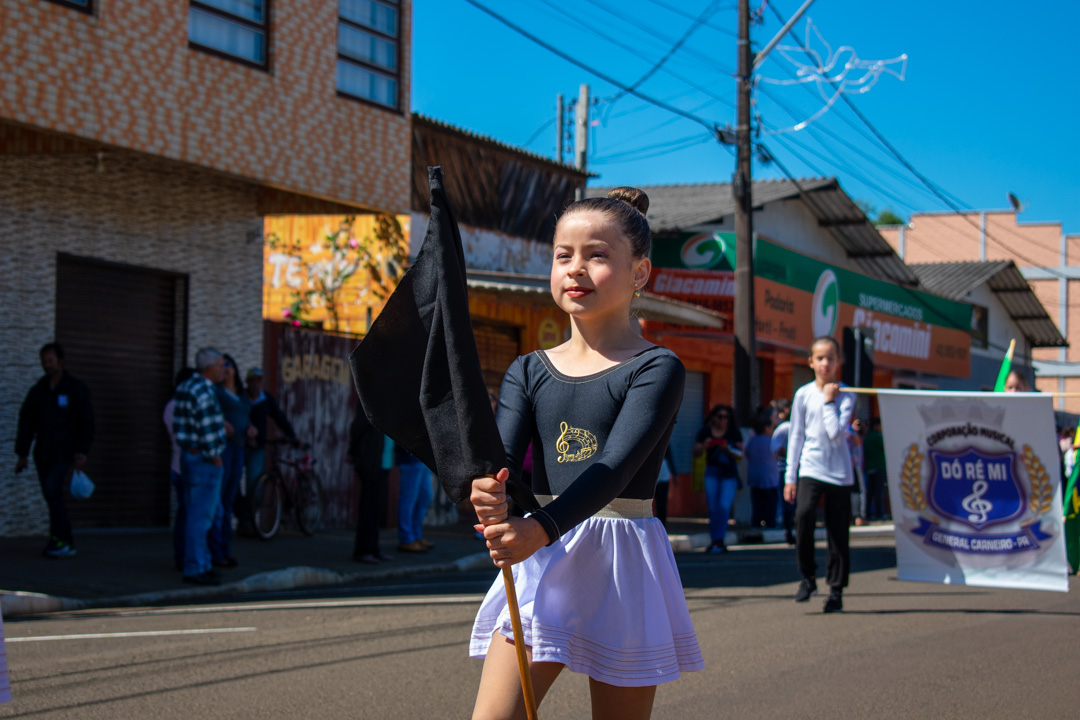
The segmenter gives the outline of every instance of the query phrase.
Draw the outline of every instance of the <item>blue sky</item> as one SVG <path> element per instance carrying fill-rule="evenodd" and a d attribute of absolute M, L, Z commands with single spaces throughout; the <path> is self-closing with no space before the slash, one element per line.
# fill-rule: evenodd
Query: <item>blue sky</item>
<path fill-rule="evenodd" d="M 957 198 L 963 208 L 1006 209 L 1006 192 L 1014 192 L 1026 205 L 1021 222 L 1062 222 L 1067 233 L 1080 234 L 1080 77 L 1075 47 L 1080 19 L 1080 2 L 1057 0 L 1026 5 L 998 0 L 947 2 L 924 0 L 887 1 L 817 0 L 807 14 L 833 49 L 850 45 L 863 61 L 908 56 L 904 82 L 886 74 L 867 93 L 851 96 L 855 105 L 919 172 Z M 727 182 L 734 168 L 733 154 L 710 139 L 705 127 L 627 95 L 616 99 L 619 89 L 537 45 L 464 0 L 415 0 L 411 105 L 415 111 L 553 158 L 555 151 L 555 95 L 576 99 L 580 83 L 588 83 L 595 99 L 588 168 L 601 175 L 594 185 Z M 511 21 L 602 73 L 629 85 L 646 73 L 712 4 L 716 10 L 639 90 L 713 124 L 735 124 L 735 0 L 514 0 L 478 0 Z M 760 139 L 795 176 L 836 175 L 849 194 L 907 217 L 912 212 L 948 209 L 882 149 L 842 101 L 800 132 L 763 135 Z M 825 102 L 810 87 L 770 85 L 762 80 L 754 96 L 764 127 L 781 130 L 812 116 Z M 802 0 L 777 0 L 764 10 L 765 23 L 751 27 L 752 40 L 759 50 L 781 26 L 771 8 L 787 18 Z M 787 79 L 795 67 L 775 50 L 758 72 L 762 78 Z M 778 167 L 754 163 L 755 178 L 783 177 Z M 799 39 L 805 38 L 806 17 L 795 27 Z"/>

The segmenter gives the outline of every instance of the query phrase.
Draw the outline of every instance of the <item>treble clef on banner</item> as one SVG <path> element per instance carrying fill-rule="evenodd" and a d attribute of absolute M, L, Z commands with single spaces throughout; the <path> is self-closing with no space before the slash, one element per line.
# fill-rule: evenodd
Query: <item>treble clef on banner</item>
<path fill-rule="evenodd" d="M 972 488 L 972 493 L 964 498 L 962 502 L 963 509 L 969 513 L 968 520 L 978 524 L 984 523 L 987 519 L 988 513 L 992 510 L 993 506 L 992 501 L 982 499 L 988 488 L 988 482 L 980 480 L 973 483 Z"/>

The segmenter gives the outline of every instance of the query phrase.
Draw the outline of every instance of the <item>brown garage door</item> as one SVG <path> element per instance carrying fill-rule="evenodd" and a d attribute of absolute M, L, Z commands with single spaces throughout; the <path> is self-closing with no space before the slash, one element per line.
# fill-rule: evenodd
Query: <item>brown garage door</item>
<path fill-rule="evenodd" d="M 162 411 L 171 396 L 174 375 L 186 357 L 187 277 L 155 270 L 59 255 L 57 266 L 56 338 L 65 349 L 67 369 L 90 387 L 96 419 L 96 436 L 87 471 L 98 487 L 91 499 L 69 504 L 73 524 L 83 527 L 138 527 L 167 525 L 169 520 L 169 480 L 170 444 L 161 419 Z"/>

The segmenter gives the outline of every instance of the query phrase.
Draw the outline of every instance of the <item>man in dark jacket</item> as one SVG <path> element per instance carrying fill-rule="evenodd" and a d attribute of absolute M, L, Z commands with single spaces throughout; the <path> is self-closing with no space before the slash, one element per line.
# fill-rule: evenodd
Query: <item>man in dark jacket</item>
<path fill-rule="evenodd" d="M 94 436 L 94 419 L 89 389 L 85 384 L 64 371 L 64 351 L 58 343 L 50 343 L 41 348 L 39 355 L 45 376 L 30 389 L 21 407 L 15 451 L 18 458 L 14 471 L 19 474 L 28 467 L 28 458 L 33 445 L 33 458 L 50 517 L 50 538 L 42 554 L 54 558 L 74 556 L 73 536 L 64 501 L 64 489 L 72 467 L 84 471 Z"/>

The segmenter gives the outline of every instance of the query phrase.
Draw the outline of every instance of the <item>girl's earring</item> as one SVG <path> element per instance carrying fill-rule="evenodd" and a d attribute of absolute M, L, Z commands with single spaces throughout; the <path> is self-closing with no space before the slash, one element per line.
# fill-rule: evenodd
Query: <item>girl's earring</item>
<path fill-rule="evenodd" d="M 634 297 L 640 297 L 642 293 L 642 291 L 640 287 L 636 285 L 633 287 L 635 288 L 634 293 Z"/>

